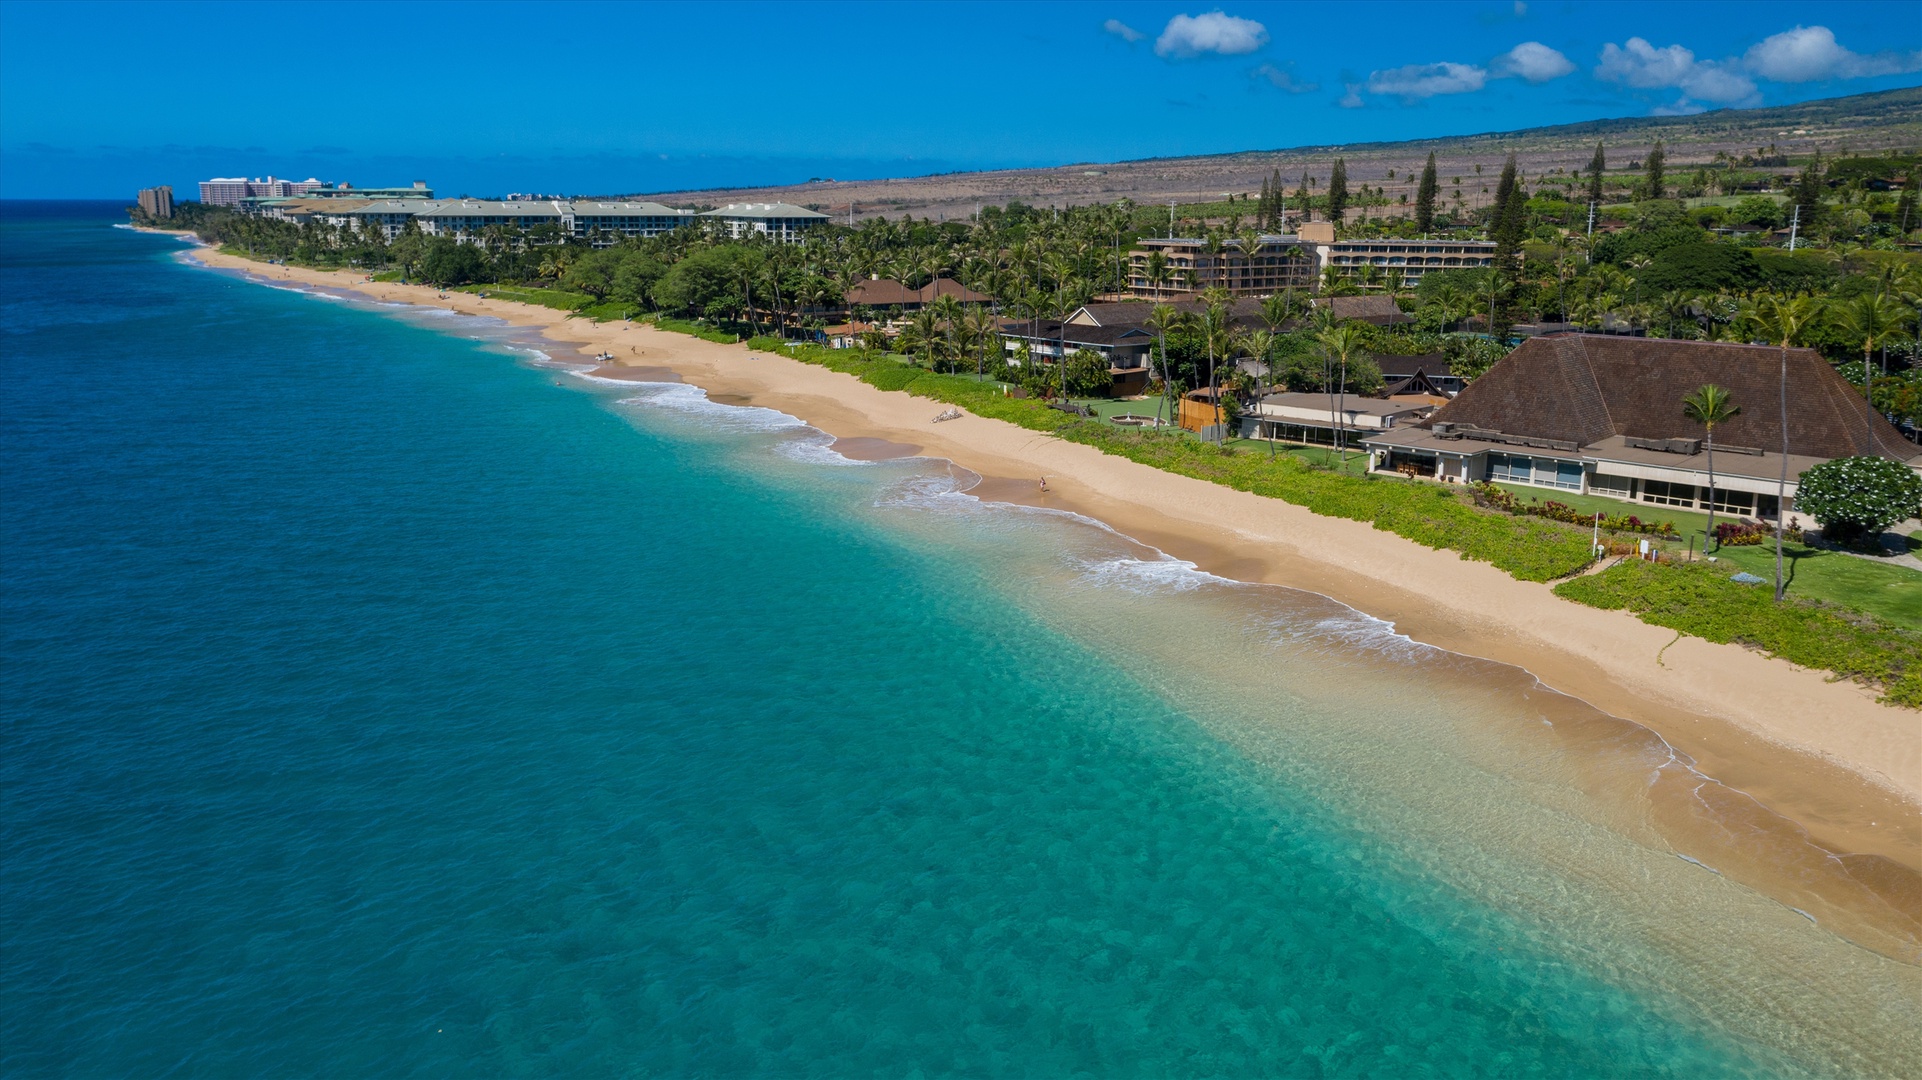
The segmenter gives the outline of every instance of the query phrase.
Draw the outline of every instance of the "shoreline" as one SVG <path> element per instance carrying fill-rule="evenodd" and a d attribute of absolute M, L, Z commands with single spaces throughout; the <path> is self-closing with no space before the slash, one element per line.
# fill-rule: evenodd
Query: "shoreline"
<path fill-rule="evenodd" d="M 1912 872 L 1922 872 L 1922 715 L 1877 703 L 1871 690 L 1738 647 L 1682 637 L 1626 614 L 1583 607 L 1493 568 L 1350 521 L 1316 516 L 1300 507 L 1165 472 L 972 414 L 937 426 L 929 422 L 941 405 L 800 362 L 627 323 L 593 323 L 560 311 L 422 286 L 366 282 L 362 273 L 273 266 L 198 247 L 188 257 L 212 268 L 242 271 L 256 278 L 352 291 L 380 300 L 438 307 L 542 330 L 558 358 L 584 364 L 603 351 L 615 358 L 605 377 L 692 383 L 718 398 L 779 409 L 838 438 L 849 456 L 921 454 L 944 458 L 983 476 L 976 497 L 1075 511 L 1218 576 L 1315 592 L 1393 624 L 1397 632 L 1435 647 L 1518 667 L 1548 687 L 1647 729 L 1695 761 L 1697 770 L 1749 795 L 1804 829 L 1812 841 L 1837 854 L 1882 856 Z"/>

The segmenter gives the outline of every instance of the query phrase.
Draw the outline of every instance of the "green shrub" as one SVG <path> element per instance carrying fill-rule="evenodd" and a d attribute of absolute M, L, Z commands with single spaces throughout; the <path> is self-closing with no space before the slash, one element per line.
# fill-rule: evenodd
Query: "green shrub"
<path fill-rule="evenodd" d="M 1824 538 L 1847 543 L 1876 538 L 1889 526 L 1916 516 L 1922 509 L 1922 478 L 1903 464 L 1884 458 L 1860 456 L 1830 460 L 1805 471 L 1799 479 L 1795 507 L 1813 517 L 1822 527 Z"/>

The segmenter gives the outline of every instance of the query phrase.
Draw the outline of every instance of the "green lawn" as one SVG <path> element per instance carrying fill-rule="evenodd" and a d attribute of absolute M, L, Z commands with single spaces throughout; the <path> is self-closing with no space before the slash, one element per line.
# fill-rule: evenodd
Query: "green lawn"
<path fill-rule="evenodd" d="M 1591 515 L 1598 512 L 1611 516 L 1634 515 L 1645 521 L 1673 523 L 1678 533 L 1684 537 L 1692 534 L 1697 537 L 1696 550 L 1701 548 L 1700 537 L 1706 532 L 1707 514 L 1675 508 L 1627 501 L 1596 495 L 1584 495 L 1525 485 L 1497 483 L 1496 487 L 1508 492 L 1524 502 L 1560 502 L 1579 512 Z"/>
<path fill-rule="evenodd" d="M 1821 600 L 1870 614 L 1910 629 L 1922 630 L 1922 572 L 1884 561 L 1810 548 L 1796 543 L 1784 543 L 1784 569 L 1789 595 Z M 1775 550 L 1771 541 L 1761 545 L 1723 548 L 1714 554 L 1719 563 L 1730 564 L 1773 582 Z"/>
<path fill-rule="evenodd" d="M 591 303 L 591 299 L 583 294 L 559 290 L 508 285 L 475 284 L 456 287 L 456 291 L 478 294 L 484 293 L 491 297 L 567 311 L 577 311 Z"/>
<path fill-rule="evenodd" d="M 1903 627 L 1922 630 L 1922 572 L 1894 564 L 1788 543 L 1784 545 L 1784 570 L 1790 595 L 1825 601 L 1878 616 Z M 1555 492 L 1523 485 L 1497 484 L 1522 500 L 1559 501 L 1582 513 L 1635 514 L 1645 521 L 1671 521 L 1679 536 L 1658 546 L 1679 553 L 1692 550 L 1703 559 L 1707 514 L 1699 512 L 1618 500 L 1600 496 Z M 1774 567 L 1773 542 L 1756 546 L 1728 547 L 1715 552 L 1714 558 L 1773 581 Z M 1718 521 L 1732 519 L 1718 514 Z"/>

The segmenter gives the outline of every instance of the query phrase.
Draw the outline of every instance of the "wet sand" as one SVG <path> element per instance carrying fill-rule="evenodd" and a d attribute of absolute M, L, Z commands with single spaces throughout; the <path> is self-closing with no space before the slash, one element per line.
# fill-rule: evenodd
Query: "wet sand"
<path fill-rule="evenodd" d="M 1914 939 L 1922 919 L 1922 714 L 1878 704 L 1872 691 L 1735 646 L 1682 638 L 1620 612 L 1601 612 L 1559 599 L 1547 588 L 1356 523 L 1313 515 L 1301 508 L 1163 472 L 979 416 L 931 424 L 944 406 L 791 360 L 625 323 L 596 324 L 548 309 L 416 286 L 362 283 L 358 275 L 266 266 L 203 250 L 194 255 L 209 265 L 475 314 L 542 329 L 557 344 L 576 346 L 582 364 L 604 351 L 616 360 L 594 374 L 638 381 L 685 381 L 704 387 L 716 400 L 778 408 L 840 438 L 836 448 L 854 457 L 940 456 L 983 476 L 977 496 L 1082 513 L 1220 576 L 1319 592 L 1389 622 L 1417 641 L 1526 669 L 1546 685 L 1653 732 L 1734 793 L 1716 825 L 1697 820 L 1693 790 L 1649 795 L 1680 850 L 1699 841 L 1753 856 L 1730 874 L 1789 903 L 1812 889 L 1843 904 L 1852 880 L 1890 908 L 1877 922 L 1887 934 Z M 1751 836 L 1706 835 L 1752 819 Z M 1737 803 L 1751 796 L 1764 815 Z"/>

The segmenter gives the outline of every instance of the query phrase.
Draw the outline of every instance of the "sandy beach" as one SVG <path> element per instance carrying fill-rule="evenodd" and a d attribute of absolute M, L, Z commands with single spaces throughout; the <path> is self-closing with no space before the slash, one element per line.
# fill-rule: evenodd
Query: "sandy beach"
<path fill-rule="evenodd" d="M 781 357 L 626 323 L 597 324 L 554 310 L 426 287 L 366 282 L 362 274 L 268 266 L 201 248 L 190 256 L 211 267 L 240 270 L 260 278 L 355 291 L 383 300 L 435 306 L 542 329 L 557 358 L 584 361 L 604 352 L 614 359 L 595 374 L 648 381 L 676 379 L 700 386 L 719 399 L 778 408 L 844 440 L 849 456 L 888 457 L 917 453 L 946 458 L 985 477 L 976 495 L 1077 511 L 1220 576 L 1312 590 L 1385 620 L 1419 642 L 1524 668 L 1550 687 L 1642 725 L 1694 759 L 1700 771 L 1750 796 L 1805 829 L 1810 840 L 1833 853 L 1867 855 L 1903 880 L 1893 890 L 1922 902 L 1922 714 L 1879 704 L 1868 689 L 1741 648 L 1676 635 L 1623 613 L 1594 610 L 1555 597 L 1547 585 L 1518 581 L 1490 566 L 1426 548 L 1360 523 L 1317 516 L 1299 507 L 1168 473 L 1007 424 L 971 415 L 937 425 L 930 421 L 945 406 Z"/>

